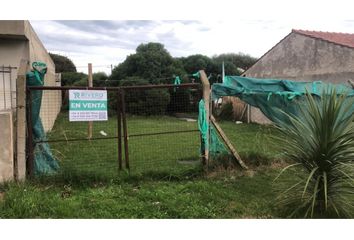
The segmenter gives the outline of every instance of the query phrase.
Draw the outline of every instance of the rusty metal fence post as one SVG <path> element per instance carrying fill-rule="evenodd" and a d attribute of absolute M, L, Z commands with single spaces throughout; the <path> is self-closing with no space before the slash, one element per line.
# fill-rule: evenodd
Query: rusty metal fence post
<path fill-rule="evenodd" d="M 118 166 L 119 170 L 122 170 L 122 130 L 121 132 L 122 122 L 121 105 L 121 92 L 120 88 L 117 92 L 117 115 L 118 133 Z"/>
<path fill-rule="evenodd" d="M 129 157 L 128 137 L 127 123 L 126 118 L 126 114 L 125 97 L 125 91 L 123 90 L 122 89 L 120 98 L 121 102 L 122 117 L 123 127 L 124 143 L 125 157 L 125 167 L 129 170 L 130 170 Z"/>

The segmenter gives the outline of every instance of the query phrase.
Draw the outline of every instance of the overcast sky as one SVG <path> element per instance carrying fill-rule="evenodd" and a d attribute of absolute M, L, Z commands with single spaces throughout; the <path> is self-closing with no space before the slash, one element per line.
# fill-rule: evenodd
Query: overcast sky
<path fill-rule="evenodd" d="M 294 29 L 354 33 L 354 14 L 352 18 L 351 5 L 332 4 L 327 5 L 325 0 L 321 1 L 322 5 L 327 7 L 323 10 L 315 12 L 308 9 L 313 2 L 309 0 L 305 8 L 296 4 L 292 6 L 284 4 L 286 11 L 273 8 L 267 11 L 261 11 L 270 5 L 259 6 L 260 4 L 273 2 L 272 0 L 258 2 L 258 9 L 237 10 L 232 16 L 229 9 L 225 8 L 225 14 L 220 15 L 207 14 L 209 20 L 196 13 L 196 18 L 190 17 L 183 20 L 156 20 L 156 16 L 151 20 L 97 20 L 61 20 L 57 21 L 45 20 L 29 20 L 48 51 L 64 55 L 72 59 L 79 71 L 87 72 L 87 63 L 93 63 L 94 72 L 103 71 L 110 73 L 110 64 L 114 66 L 125 60 L 126 56 L 135 52 L 136 47 L 141 43 L 156 42 L 161 42 L 173 57 L 188 56 L 194 54 L 203 54 L 210 57 L 216 54 L 227 53 L 245 53 L 257 58 L 261 56 L 288 34 Z M 145 14 L 144 8 L 139 8 L 141 15 Z M 253 0 L 248 0 L 248 6 L 252 6 Z M 166 19 L 163 13 L 160 19 Z M 174 17 L 175 13 L 171 12 L 170 16 Z M 314 8 L 319 5 L 312 4 Z M 342 1 L 337 0 L 336 4 Z"/>

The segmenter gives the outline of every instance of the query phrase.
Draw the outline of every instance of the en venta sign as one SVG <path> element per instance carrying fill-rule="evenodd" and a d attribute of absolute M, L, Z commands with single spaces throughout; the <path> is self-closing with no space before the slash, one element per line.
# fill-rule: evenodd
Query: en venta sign
<path fill-rule="evenodd" d="M 101 90 L 69 90 L 69 121 L 104 121 L 108 120 L 107 107 L 107 91 Z"/>

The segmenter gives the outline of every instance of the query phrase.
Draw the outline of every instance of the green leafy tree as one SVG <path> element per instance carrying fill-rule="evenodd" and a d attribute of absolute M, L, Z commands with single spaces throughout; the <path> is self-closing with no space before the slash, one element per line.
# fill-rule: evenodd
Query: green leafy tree
<path fill-rule="evenodd" d="M 212 83 L 216 82 L 219 77 L 220 79 L 221 67 L 222 66 L 218 67 L 218 65 L 212 59 L 207 56 L 199 54 L 195 54 L 197 55 L 192 55 L 185 58 L 181 58 L 185 71 L 190 74 L 194 73 L 200 70 L 204 70 L 208 76 L 210 82 Z"/>
<path fill-rule="evenodd" d="M 49 53 L 49 54 L 53 61 L 55 65 L 56 73 L 71 72 L 77 72 L 76 67 L 72 61 L 68 57 L 57 54 L 51 53 Z"/>
<path fill-rule="evenodd" d="M 354 162 L 353 158 L 354 154 L 354 115 L 348 114 L 354 102 L 350 100 L 344 95 L 337 95 L 335 88 L 322 93 L 322 98 L 308 94 L 305 102 L 301 107 L 302 114 L 298 116 L 289 116 L 290 124 L 281 124 L 279 129 L 281 134 L 280 139 L 284 157 L 290 160 L 294 163 L 283 169 L 282 173 L 288 169 L 295 168 L 295 173 L 292 178 L 298 177 L 297 181 L 286 187 L 280 195 L 278 204 L 280 204 L 287 210 L 290 217 L 313 218 L 352 218 L 354 215 Z"/>
<path fill-rule="evenodd" d="M 225 71 L 227 75 L 240 75 L 242 72 L 242 70 L 246 70 L 252 66 L 257 60 L 257 59 L 252 57 L 249 55 L 241 53 L 236 53 L 238 54 L 232 53 L 226 53 L 228 54 L 223 54 L 217 55 L 212 58 L 215 63 L 219 66 L 221 66 L 224 61 Z"/>
<path fill-rule="evenodd" d="M 135 76 L 146 80 L 150 83 L 163 83 L 167 81 L 171 82 L 173 79 L 173 75 L 184 72 L 182 66 L 172 58 L 168 51 L 165 49 L 163 44 L 159 43 L 152 43 L 141 44 L 136 48 L 136 53 L 128 56 L 126 60 L 113 69 L 110 79 L 121 80 L 126 78 Z"/>
<path fill-rule="evenodd" d="M 192 55 L 185 58 L 181 58 L 185 71 L 189 73 L 189 74 L 194 73 L 200 70 L 203 70 L 209 73 L 214 71 L 213 66 L 214 68 L 213 64 L 214 64 L 210 58 L 204 55 L 198 54 L 194 55 Z"/>

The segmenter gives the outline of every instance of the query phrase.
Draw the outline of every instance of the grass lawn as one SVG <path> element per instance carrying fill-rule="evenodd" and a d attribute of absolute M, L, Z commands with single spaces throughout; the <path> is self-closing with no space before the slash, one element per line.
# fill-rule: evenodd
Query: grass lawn
<path fill-rule="evenodd" d="M 164 116 L 156 117 L 151 117 L 129 116 L 127 121 L 129 140 L 129 159 L 131 174 L 137 174 L 150 171 L 159 172 L 168 172 L 173 174 L 177 174 L 193 168 L 199 164 L 199 149 L 200 139 L 196 122 L 188 122 L 177 118 Z M 94 122 L 93 131 L 93 138 L 100 138 L 100 140 L 82 141 L 71 141 L 57 142 L 49 143 L 54 154 L 58 159 L 64 173 L 73 172 L 76 174 L 91 174 L 102 176 L 116 176 L 118 172 L 118 138 L 113 138 L 118 136 L 117 122 L 116 117 L 110 117 L 109 121 L 103 122 Z M 54 128 L 48 137 L 52 141 L 56 140 L 75 139 L 87 139 L 87 122 L 69 122 L 67 114 L 62 114 L 57 120 Z M 188 131 L 195 130 L 195 132 L 191 132 L 170 134 L 146 135 L 174 131 Z"/>
<path fill-rule="evenodd" d="M 206 174 L 201 171 L 199 161 L 199 136 L 198 132 L 136 137 L 129 137 L 129 148 L 131 173 L 123 172 L 117 174 L 117 139 L 50 143 L 53 152 L 58 158 L 63 172 L 55 176 L 38 178 L 24 183 L 8 183 L 0 186 L 0 218 L 7 218 L 278 218 L 282 216 L 277 207 L 275 185 L 273 181 L 282 168 L 277 163 L 280 156 L 271 137 L 275 134 L 274 128 L 252 124 L 237 124 L 230 122 L 222 122 L 221 126 L 239 151 L 240 155 L 250 167 L 250 171 L 242 171 L 235 169 L 215 169 Z M 156 132 L 184 130 L 192 130 L 197 128 L 196 122 L 189 122 L 170 117 L 128 117 L 128 135 L 134 135 Z M 66 114 L 57 119 L 54 129 L 49 135 L 49 139 L 68 139 L 86 137 L 87 124 L 79 123 L 68 123 Z M 117 123 L 116 118 L 110 118 L 108 122 L 94 123 L 94 137 L 116 137 Z M 284 176 L 291 180 L 291 172 Z M 102 130 L 106 135 L 102 135 Z"/>

